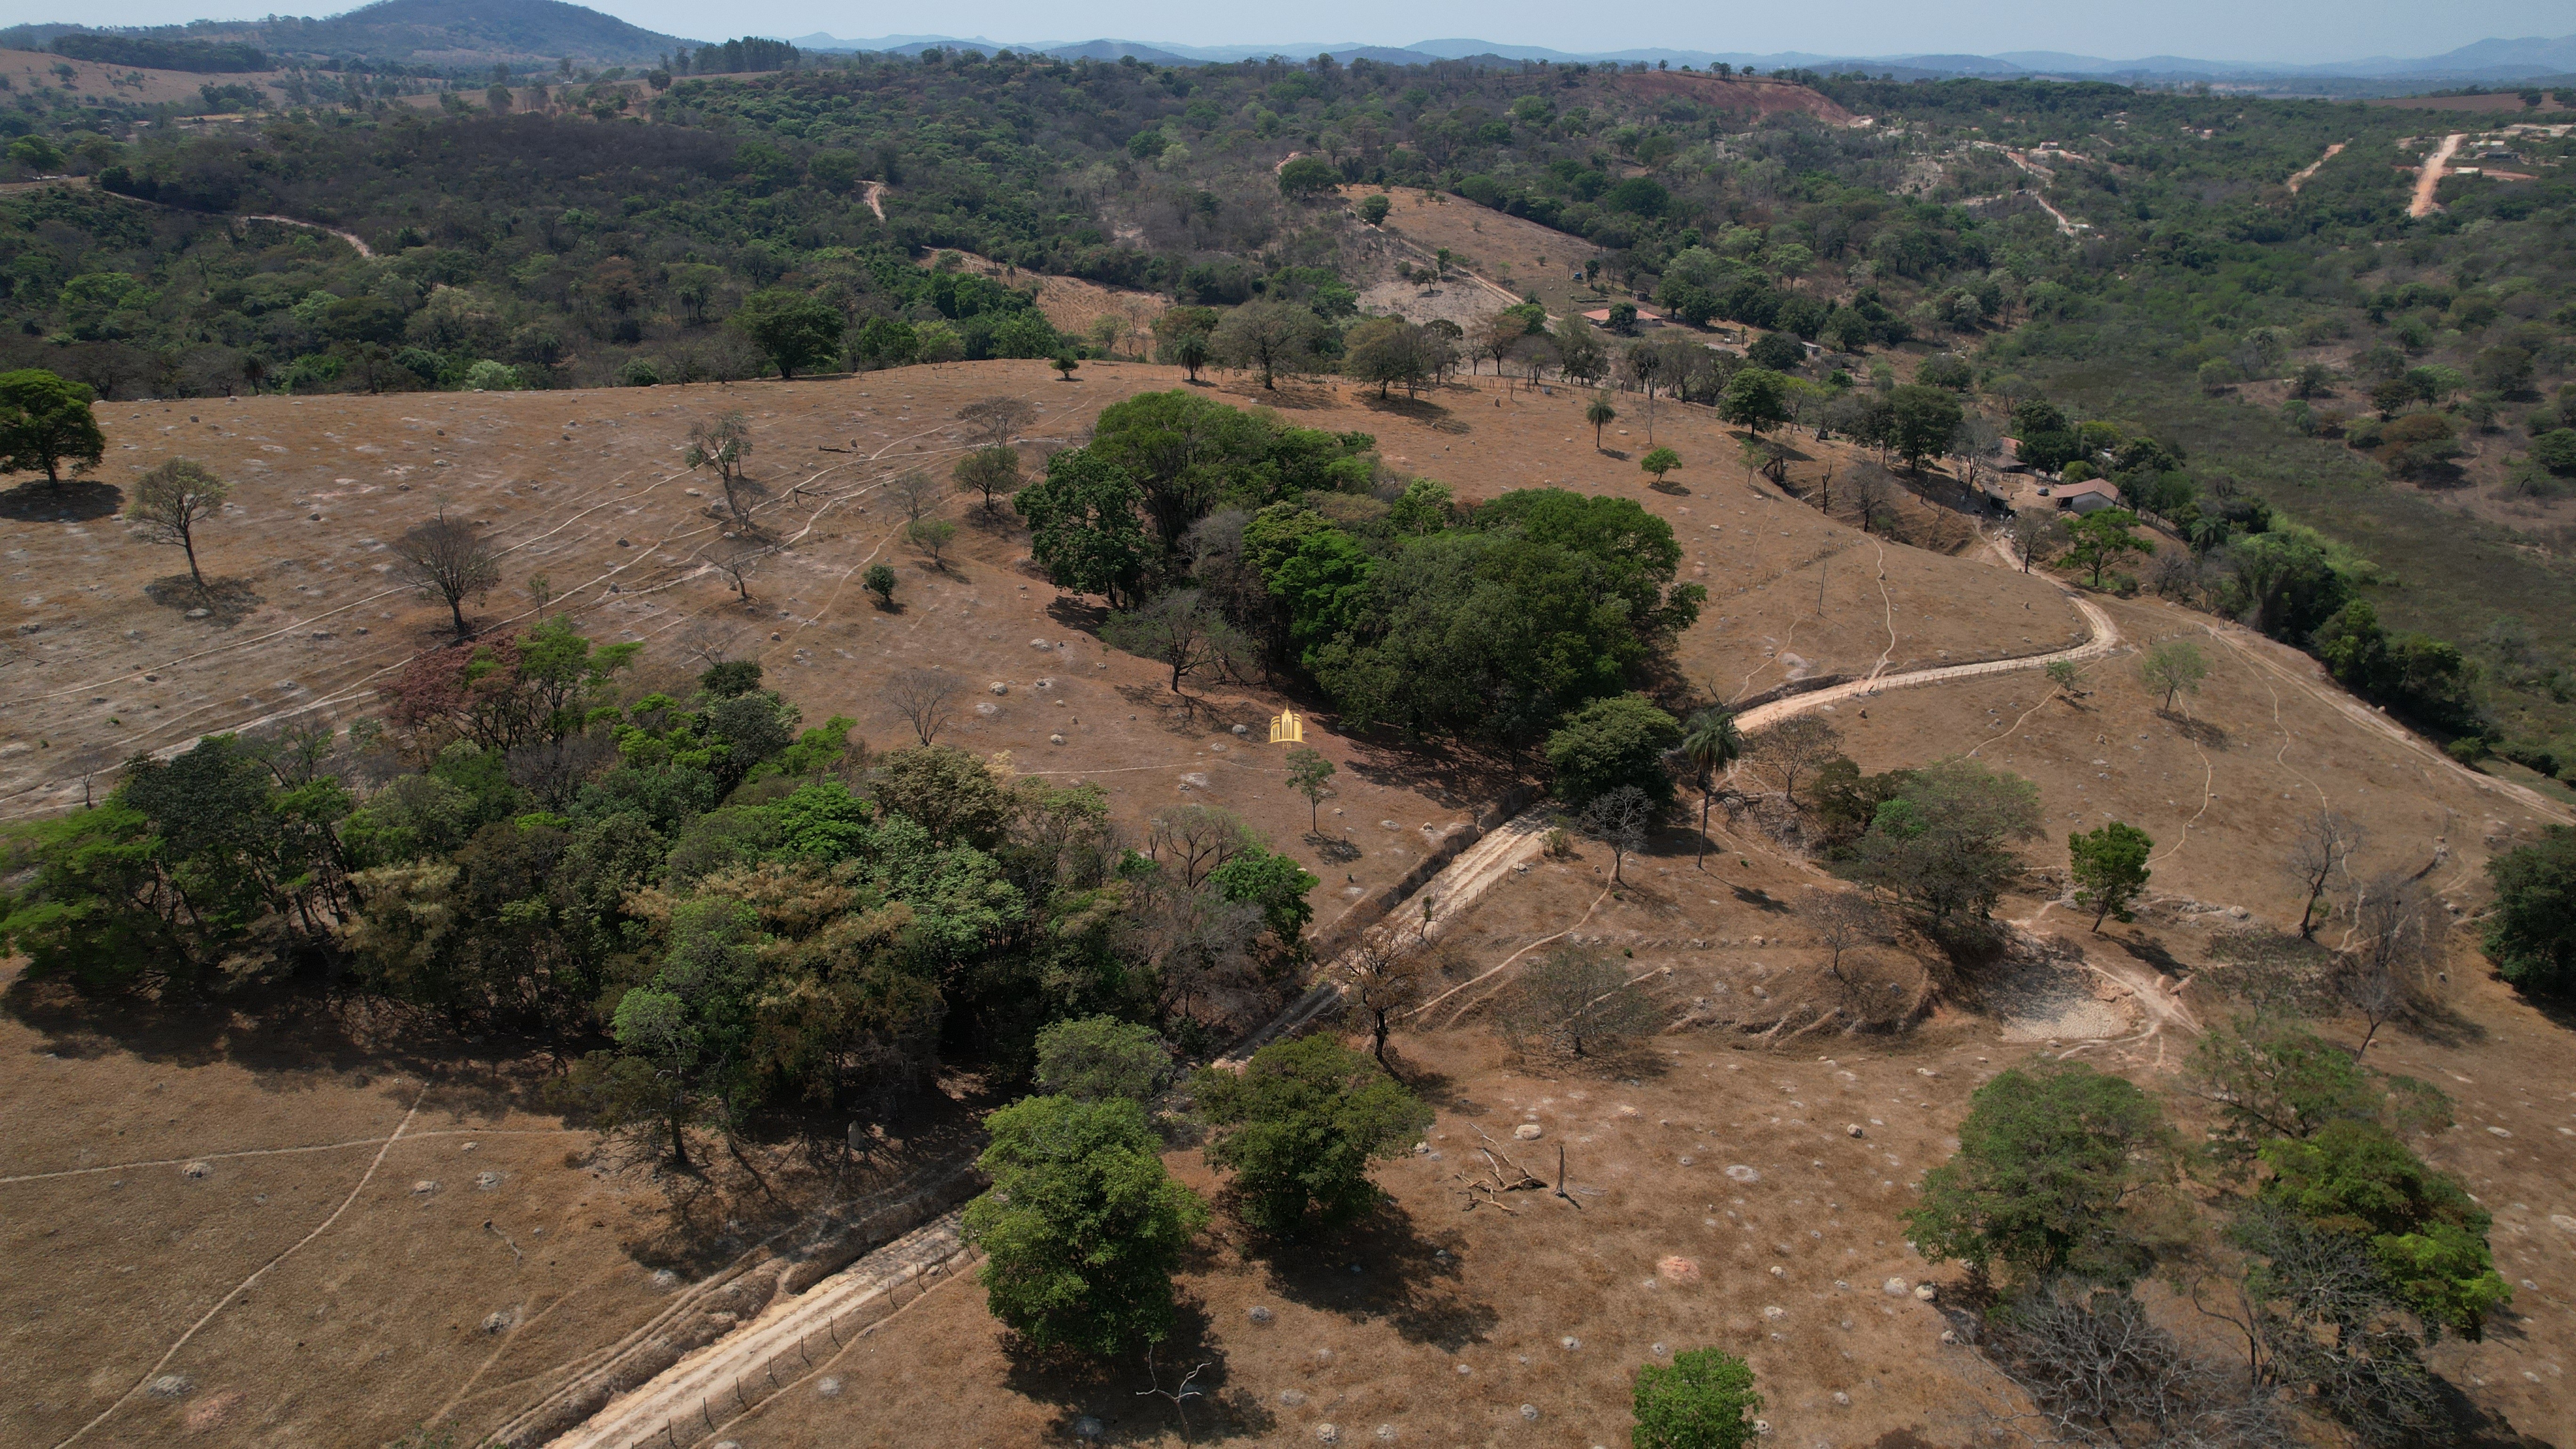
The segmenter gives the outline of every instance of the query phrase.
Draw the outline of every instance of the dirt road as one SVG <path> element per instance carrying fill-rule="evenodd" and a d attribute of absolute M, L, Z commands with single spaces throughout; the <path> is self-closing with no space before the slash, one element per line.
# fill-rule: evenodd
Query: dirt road
<path fill-rule="evenodd" d="M 737 1418 L 797 1384 L 824 1374 L 848 1345 L 935 1284 L 958 1272 L 971 1255 L 959 1236 L 959 1215 L 952 1211 L 796 1295 L 782 1295 L 751 1322 L 687 1356 L 640 1387 L 614 1399 L 583 1424 L 551 1441 L 550 1449 L 623 1449 L 642 1442 L 688 1445 L 717 1435 Z"/>
<path fill-rule="evenodd" d="M 2418 175 L 2408 215 L 2418 218 L 2428 215 L 2436 208 L 2435 195 L 2448 164 L 2466 139 L 2466 133 L 2451 133 L 2427 156 Z"/>
<path fill-rule="evenodd" d="M 2329 161 L 2347 147 L 2348 142 L 2331 143 L 2320 158 L 2287 179 L 2285 188 L 2295 195 L 2307 180 L 2311 178 Z"/>

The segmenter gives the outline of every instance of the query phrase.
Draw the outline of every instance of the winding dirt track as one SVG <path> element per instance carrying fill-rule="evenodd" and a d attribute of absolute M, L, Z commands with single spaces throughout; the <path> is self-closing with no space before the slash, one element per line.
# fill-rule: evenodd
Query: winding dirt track
<path fill-rule="evenodd" d="M 1772 701 L 1737 714 L 1738 727 L 1749 733 L 1840 701 L 1873 696 L 1885 690 L 2038 669 L 2056 660 L 2089 660 L 2109 653 L 2120 644 L 2120 631 L 2108 613 L 2071 590 L 2067 601 L 2085 618 L 2092 635 L 2084 644 L 2044 654 L 1890 674 L 1884 674 L 1886 655 L 1868 677 Z M 1547 823 L 1546 809 L 1533 806 L 1486 833 L 1434 877 L 1419 893 L 1432 904 L 1424 935 L 1438 932 L 1475 903 L 1485 892 L 1541 850 Z M 1342 1000 L 1341 979 L 1356 962 L 1359 946 L 1334 961 L 1314 988 L 1220 1060 L 1219 1065 L 1239 1065 L 1253 1051 L 1327 1012 Z M 1509 967 L 1509 960 L 1415 1009 L 1416 1016 Z M 1369 929 L 1374 934 L 1405 928 L 1383 924 Z"/>

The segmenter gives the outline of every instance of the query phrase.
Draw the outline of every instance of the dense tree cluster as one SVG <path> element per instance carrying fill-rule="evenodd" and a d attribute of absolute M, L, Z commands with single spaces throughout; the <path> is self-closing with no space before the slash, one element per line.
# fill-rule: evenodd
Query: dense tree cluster
<path fill-rule="evenodd" d="M 338 741 L 327 729 L 255 739 L 214 735 L 166 763 L 138 758 L 103 804 L 21 830 L 6 846 L 14 880 L 0 932 L 43 975 L 98 991 L 215 994 L 250 981 L 327 980 L 583 1054 L 568 1089 L 602 1124 L 656 1133 L 682 1152 L 692 1126 L 732 1129 L 764 1109 L 816 1104 L 871 1111 L 912 1086 L 948 1046 L 1024 1071 L 1050 1021 L 1106 1015 L 1194 1044 L 1262 1009 L 1297 953 L 1313 879 L 1222 812 L 1194 806 L 1160 816 L 1138 850 L 1121 846 L 1099 790 L 1015 777 L 948 745 L 866 756 L 840 718 L 809 729 L 748 663 L 719 664 L 679 693 L 634 681 L 634 645 L 596 647 L 558 617 L 515 636 L 421 655 L 387 691 L 385 716 Z"/>
<path fill-rule="evenodd" d="M 2296 1443 L 2275 1395 L 2290 1389 L 2368 1444 L 2418 1443 L 2438 1431 L 2442 1412 L 2420 1349 L 2446 1332 L 2477 1338 L 2487 1315 L 2510 1298 L 2489 1251 L 2490 1218 L 2455 1179 L 2424 1164 L 2400 1134 L 2449 1126 L 2448 1101 L 2425 1084 L 2367 1072 L 2350 1053 L 2280 1016 L 2257 1011 L 2203 1037 L 2190 1064 L 2196 1092 L 2217 1110 L 2209 1147 L 2227 1188 L 2212 1205 L 2224 1218 L 2217 1258 L 2197 1254 L 2182 1140 L 2154 1101 L 2128 1081 L 2073 1064 L 2005 1072 L 1976 1092 L 1954 1157 L 1929 1173 L 1907 1226 L 1926 1257 L 1963 1260 L 2000 1291 L 1985 1349 L 2077 1443 L 2125 1443 L 2144 1430 L 2160 1443 Z M 2202 1360 L 2151 1319 L 2130 1288 L 2159 1268 L 2242 1333 L 2249 1359 L 2234 1369 Z"/>

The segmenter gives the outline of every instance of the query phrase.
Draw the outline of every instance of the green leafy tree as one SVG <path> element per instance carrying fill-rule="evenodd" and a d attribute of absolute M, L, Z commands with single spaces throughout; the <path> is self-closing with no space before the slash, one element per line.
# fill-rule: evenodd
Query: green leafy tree
<path fill-rule="evenodd" d="M 1168 309 L 1154 320 L 1152 328 L 1156 341 L 1157 361 L 1183 366 L 1191 383 L 1197 382 L 1199 369 L 1207 365 L 1212 353 L 1211 339 L 1221 319 L 1220 314 L 1213 308 L 1189 306 Z"/>
<path fill-rule="evenodd" d="M 1041 1029 L 1036 1038 L 1036 1084 L 1039 1092 L 1087 1102 L 1122 1099 L 1143 1103 L 1151 1100 L 1172 1073 L 1170 1049 L 1151 1028 L 1107 1015 L 1056 1021 Z"/>
<path fill-rule="evenodd" d="M 2079 1064 L 2062 1064 L 2036 1073 L 2009 1068 L 1975 1092 L 1953 1157 L 1924 1175 L 1921 1204 L 1905 1215 L 1908 1231 L 1922 1256 L 1934 1261 L 1957 1259 L 1982 1270 L 1999 1263 L 2042 1280 L 2063 1272 L 2119 1286 L 2136 1281 L 2152 1259 L 2140 1211 L 2145 1198 L 2172 1180 L 2176 1144 L 2158 1106 L 2134 1084 Z"/>
<path fill-rule="evenodd" d="M 1696 864 L 1703 868 L 1708 842 L 1707 826 L 1716 777 L 1743 755 L 1745 746 L 1732 712 L 1719 708 L 1697 710 L 1684 722 L 1680 749 L 1692 768 L 1694 782 L 1703 799 Z"/>
<path fill-rule="evenodd" d="M 2070 876 L 2077 888 L 2075 898 L 2079 905 L 2092 905 L 2095 910 L 2093 929 L 2097 934 L 2106 915 L 2128 922 L 2134 919 L 2131 907 L 2148 882 L 2153 841 L 2144 832 L 2115 820 L 2092 832 L 2074 832 L 2069 834 Z"/>
<path fill-rule="evenodd" d="M 1035 1351 L 1066 1350 L 1103 1358 L 1162 1342 L 1174 1326 L 1172 1281 L 1188 1243 L 1206 1221 L 1206 1207 L 1188 1188 L 1170 1179 L 1142 1108 L 1133 1100 L 1041 1096 L 1022 1100 L 987 1117 L 990 1143 L 977 1162 L 993 1186 L 967 1206 L 961 1235 L 987 1255 L 978 1275 L 992 1313 Z"/>
<path fill-rule="evenodd" d="M 1291 750 L 1285 759 L 1290 786 L 1310 802 L 1310 831 L 1319 831 L 1320 800 L 1331 791 L 1327 782 L 1337 771 L 1337 765 L 1313 748 L 1301 745 Z"/>
<path fill-rule="evenodd" d="M 1212 356 L 1230 365 L 1258 373 L 1264 389 L 1274 389 L 1277 372 L 1297 370 L 1309 361 L 1324 329 L 1321 319 L 1309 308 L 1289 303 L 1256 300 L 1227 311 L 1211 337 Z"/>
<path fill-rule="evenodd" d="M 1610 423 L 1616 421 L 1619 415 L 1606 392 L 1595 392 L 1584 412 L 1584 420 L 1596 429 L 1596 451 L 1602 446 L 1602 430 Z"/>
<path fill-rule="evenodd" d="M 946 571 L 945 553 L 958 536 L 959 528 L 954 521 L 941 518 L 925 517 L 913 520 L 905 528 L 906 539 L 926 556 L 935 568 Z"/>
<path fill-rule="evenodd" d="M 892 609 L 894 602 L 894 595 L 898 581 L 896 573 L 891 566 L 883 563 L 869 565 L 862 575 L 863 589 L 875 596 L 879 608 Z"/>
<path fill-rule="evenodd" d="M 1945 389 L 1921 384 L 1908 384 L 1895 388 L 1888 396 L 1892 412 L 1890 444 L 1911 471 L 1919 472 L 1925 460 L 1948 452 L 1965 418 L 1958 397 Z"/>
<path fill-rule="evenodd" d="M 97 465 L 104 453 L 104 438 L 90 407 L 96 394 L 85 384 L 70 382 L 45 369 L 21 369 L 0 374 L 0 472 L 42 472 L 49 483 L 60 483 L 66 464 L 76 476 Z"/>
<path fill-rule="evenodd" d="M 148 541 L 183 548 L 193 584 L 202 592 L 205 586 L 194 549 L 194 529 L 206 519 L 218 513 L 230 490 L 222 478 L 190 459 L 174 458 L 145 473 L 136 483 L 124 515 Z"/>
<path fill-rule="evenodd" d="M 1739 1449 L 1756 1441 L 1757 1419 L 1765 1403 L 1755 1389 L 1753 1372 L 1744 1360 L 1716 1348 L 1677 1352 L 1669 1365 L 1647 1364 L 1637 1370 L 1633 1391 L 1632 1449 Z"/>
<path fill-rule="evenodd" d="M 1060 351 L 1052 358 L 1050 365 L 1059 373 L 1061 381 L 1069 381 L 1082 364 L 1079 359 L 1072 351 Z"/>
<path fill-rule="evenodd" d="M 1031 526 L 1031 556 L 1057 586 L 1108 597 L 1114 605 L 1131 599 L 1151 554 L 1140 512 L 1145 493 L 1128 471 L 1084 447 L 1057 452 L 1047 460 L 1044 478 L 1014 495 L 1013 506 Z"/>
<path fill-rule="evenodd" d="M 592 1053 L 570 1079 L 569 1089 L 605 1129 L 651 1125 L 666 1133 L 671 1159 L 685 1170 L 691 1166 L 686 1128 L 711 1118 L 730 1130 L 733 1118 L 724 1109 L 743 1088 L 758 943 L 758 913 L 743 901 L 711 896 L 682 901 L 672 908 L 663 954 L 651 978 L 620 995 L 608 1023 L 615 1050 Z"/>
<path fill-rule="evenodd" d="M 2362 1066 L 2348 1049 L 2260 1010 L 2213 1027 L 2195 1044 L 2188 1069 L 2195 1094 L 2216 1108 L 2220 1120 L 2210 1133 L 2210 1154 L 2232 1170 L 2252 1161 L 2264 1145 L 2275 1140 L 2305 1140 L 2335 1122 L 2375 1123 L 2401 1131 L 2440 1131 L 2452 1124 L 2451 1103 L 2441 1090 L 2409 1077 L 2384 1075 Z"/>
<path fill-rule="evenodd" d="M 1362 221 L 1372 227 L 1382 226 L 1391 209 L 1391 202 L 1387 196 L 1381 193 L 1363 197 L 1357 205 L 1357 213 Z"/>
<path fill-rule="evenodd" d="M 1341 175 L 1331 163 L 1320 157 L 1306 156 L 1289 161 L 1278 169 L 1277 184 L 1282 196 L 1302 200 L 1335 190 L 1341 183 Z"/>
<path fill-rule="evenodd" d="M 1857 847 L 1852 869 L 1856 877 L 1905 901 L 1937 929 L 1965 914 L 1983 919 L 2022 867 L 2009 842 L 2038 838 L 2041 820 L 2038 789 L 2031 781 L 1966 758 L 1949 758 L 1908 771 L 1895 796 L 1880 804 Z"/>
<path fill-rule="evenodd" d="M 1600 795 L 1623 786 L 1637 787 L 1659 806 L 1670 805 L 1674 792 L 1672 778 L 1662 759 L 1681 743 L 1681 724 L 1640 695 L 1629 694 L 1596 700 L 1573 714 L 1547 738 L 1546 754 L 1554 776 L 1554 791 L 1571 806 L 1581 807 Z"/>
<path fill-rule="evenodd" d="M 1368 1058 L 1324 1035 L 1263 1046 L 1238 1073 L 1215 1067 L 1203 1069 L 1193 1081 L 1203 1112 L 1214 1129 L 1206 1155 L 1211 1164 L 1232 1171 L 1241 1217 L 1258 1232 L 1294 1238 L 1341 1227 L 1371 1210 L 1381 1194 L 1369 1175 L 1370 1160 L 1397 1156 L 1433 1121 L 1433 1113 Z"/>
<path fill-rule="evenodd" d="M 951 473 L 960 490 L 981 495 L 983 511 L 989 516 L 999 514 L 998 501 L 1018 487 L 1022 479 L 1020 458 L 1017 450 L 1007 445 L 995 445 L 977 449 L 958 460 Z"/>
<path fill-rule="evenodd" d="M 1210 872 L 1207 879 L 1224 901 L 1254 907 L 1275 940 L 1290 951 L 1301 950 L 1300 936 L 1314 914 L 1307 895 L 1321 882 L 1287 855 L 1271 852 L 1256 845 L 1247 845 Z"/>
<path fill-rule="evenodd" d="M 1726 421 L 1746 428 L 1758 436 L 1789 421 L 1792 415 L 1789 399 L 1788 378 L 1776 371 L 1756 365 L 1740 369 L 1727 383 L 1718 403 L 1719 415 Z"/>
<path fill-rule="evenodd" d="M 749 295 L 730 320 L 732 325 L 762 351 L 783 379 L 792 379 L 798 371 L 812 371 L 836 360 L 846 321 L 841 311 L 827 302 L 787 288 L 770 288 Z"/>
<path fill-rule="evenodd" d="M 2206 662 L 2194 642 L 2186 639 L 2164 641 L 2150 649 L 2140 663 L 2140 679 L 2149 690 L 2163 694 L 2162 710 L 2170 712 L 2178 695 L 2182 693 L 2196 694 L 2208 671 Z"/>
<path fill-rule="evenodd" d="M 1641 470 L 1651 474 L 1658 485 L 1662 483 L 1667 473 L 1680 466 L 1682 461 L 1678 454 L 1668 447 L 1659 447 L 1648 452 L 1640 461 Z"/>
<path fill-rule="evenodd" d="M 2323 1229 L 2364 1239 L 2401 1298 L 2434 1335 L 2446 1329 L 2479 1339 L 2486 1315 L 2510 1300 L 2510 1289 L 2493 1267 L 2488 1238 L 2492 1220 L 2457 1180 L 2430 1167 L 2384 1127 L 2375 1123 L 2344 1121 L 2327 1124 L 2307 1138 L 2276 1140 L 2259 1154 L 2273 1175 L 2262 1188 L 2262 1199 Z"/>
<path fill-rule="evenodd" d="M 2576 828 L 2550 825 L 2537 842 L 2516 847 L 2490 859 L 2486 870 L 2495 892 L 2495 903 L 2483 935 L 2484 951 L 2507 981 L 2527 992 L 2561 997 L 2576 989 Z"/>
<path fill-rule="evenodd" d="M 2066 525 L 2071 542 L 2065 556 L 2075 567 L 2090 570 L 2092 587 L 2102 588 L 2104 572 L 2127 554 L 2150 553 L 2152 546 L 2130 531 L 2138 524 L 2136 515 L 2125 508 L 2103 508 L 2071 518 Z"/>

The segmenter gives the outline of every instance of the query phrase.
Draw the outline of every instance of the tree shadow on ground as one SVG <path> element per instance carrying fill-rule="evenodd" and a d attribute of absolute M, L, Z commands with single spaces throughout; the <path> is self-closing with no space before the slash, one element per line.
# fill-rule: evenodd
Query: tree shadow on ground
<path fill-rule="evenodd" d="M 1353 748 L 1344 769 L 1370 785 L 1419 793 L 1445 808 L 1471 811 L 1500 797 L 1506 790 L 1528 778 L 1520 763 L 1507 754 L 1453 741 L 1432 749 L 1410 749 L 1395 740 L 1343 735 Z"/>
<path fill-rule="evenodd" d="M 1334 864 L 1344 864 L 1361 858 L 1365 852 L 1351 841 L 1310 830 L 1300 838 L 1313 849 L 1321 859 Z"/>
<path fill-rule="evenodd" d="M 2437 1403 L 2436 1411 L 2447 1423 L 2449 1434 L 2443 1441 L 2464 1449 L 2549 1449 L 2548 1441 L 2517 1431 L 2501 1413 L 2491 1414 L 2470 1400 L 2469 1396 L 2438 1372 L 2430 1376 Z"/>
<path fill-rule="evenodd" d="M 2160 714 L 2186 739 L 2205 749 L 2226 747 L 2231 737 L 2228 731 L 2213 722 L 2166 713 L 2160 710 Z"/>
<path fill-rule="evenodd" d="M 1217 390 L 1244 399 L 1249 405 L 1283 411 L 1311 411 L 1337 406 L 1337 400 L 1330 392 L 1310 387 L 1301 387 L 1284 379 L 1278 387 L 1264 389 L 1256 379 L 1247 378 L 1235 383 L 1218 385 Z"/>
<path fill-rule="evenodd" d="M 1789 904 L 1773 897 L 1763 888 L 1732 885 L 1730 891 L 1738 901 L 1769 913 L 1782 914 L 1790 913 L 1793 909 Z"/>
<path fill-rule="evenodd" d="M 1668 481 L 1657 481 L 1649 484 L 1651 490 L 1669 496 L 1692 496 L 1692 490 L 1681 484 Z"/>
<path fill-rule="evenodd" d="M 2462 1014 L 2448 1001 L 2420 995 L 2409 1003 L 2401 1018 L 2401 1025 L 2415 1036 L 2439 1046 L 2456 1049 L 2484 1041 L 2489 1034 L 2484 1025 Z"/>
<path fill-rule="evenodd" d="M 1095 636 L 1108 619 L 1110 611 L 1105 605 L 1093 602 L 1087 596 L 1067 594 L 1048 602 L 1045 611 L 1049 618 L 1067 629 Z"/>
<path fill-rule="evenodd" d="M 861 1217 L 893 1195 L 918 1189 L 969 1162 L 987 1141 L 982 1117 L 1007 1097 L 984 1079 L 960 1074 L 895 1099 L 870 1119 L 852 1120 L 844 1110 L 763 1112 L 735 1138 L 704 1130 L 690 1133 L 692 1162 L 686 1171 L 670 1163 L 663 1129 L 644 1126 L 596 1138 L 588 1158 L 613 1172 L 640 1171 L 663 1190 L 663 1212 L 620 1240 L 622 1248 L 638 1262 L 700 1279 L 782 1233 L 802 1231 L 826 1210 L 845 1221 Z"/>
<path fill-rule="evenodd" d="M 2110 938 L 2132 958 L 2154 969 L 2164 976 L 2171 978 L 2187 974 L 2192 968 L 2171 954 L 2162 942 L 2132 933 L 2130 936 Z"/>
<path fill-rule="evenodd" d="M 232 627 L 245 619 L 264 602 L 248 579 L 236 577 L 209 578 L 201 589 L 194 578 L 186 574 L 175 574 L 153 580 L 144 586 L 144 595 L 156 605 L 204 619 L 220 627 Z"/>
<path fill-rule="evenodd" d="M 1185 1297 L 1177 1304 L 1172 1334 L 1150 1352 L 1105 1362 L 1072 1355 L 1034 1352 L 1012 1345 L 1004 1387 L 1030 1400 L 1055 1407 L 1049 1437 L 1071 1441 L 1093 1438 L 1128 1441 L 1158 1437 L 1163 1430 L 1180 1427 L 1186 1440 L 1264 1439 L 1276 1433 L 1278 1421 L 1254 1391 L 1229 1383 L 1229 1361 L 1202 1303 Z M 1085 1419 L 1097 1421 L 1097 1431 L 1085 1433 Z"/>
<path fill-rule="evenodd" d="M 1367 411 L 1385 413 L 1435 428 L 1452 419 L 1451 409 L 1423 398 L 1390 396 L 1382 399 L 1372 394 L 1363 396 L 1361 406 Z M 1466 431 L 1465 425 L 1457 424 L 1456 431 Z"/>
<path fill-rule="evenodd" d="M 1391 1200 L 1345 1232 L 1321 1242 L 1256 1242 L 1244 1250 L 1262 1266 L 1267 1283 L 1283 1298 L 1316 1311 L 1340 1315 L 1355 1322 L 1384 1321 L 1408 1342 L 1434 1345 L 1451 1352 L 1485 1340 L 1499 1322 L 1499 1312 L 1463 1286 L 1464 1235 L 1453 1229 L 1427 1235 L 1407 1209 Z"/>
<path fill-rule="evenodd" d="M 116 486 L 93 479 L 72 479 L 57 483 L 37 481 L 0 492 L 0 518 L 23 522 L 84 522 L 114 516 L 122 506 L 123 494 Z"/>
<path fill-rule="evenodd" d="M 228 1063 L 251 1073 L 267 1091 L 296 1092 L 312 1089 L 319 1074 L 339 1074 L 356 1084 L 407 1076 L 412 1092 L 423 1082 L 434 1082 L 442 1109 L 492 1119 L 514 1110 L 542 1111 L 543 1087 L 553 1076 L 551 1061 L 532 1042 L 513 1038 L 492 1043 L 462 1033 L 434 1012 L 359 997 L 329 998 L 288 988 L 244 989 L 215 1000 L 172 999 L 156 1002 L 128 994 L 83 995 L 60 982 L 21 977 L 0 994 L 0 1010 L 43 1036 L 42 1051 L 68 1059 L 96 1059 L 123 1052 L 157 1064 L 189 1068 Z"/>

